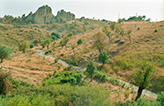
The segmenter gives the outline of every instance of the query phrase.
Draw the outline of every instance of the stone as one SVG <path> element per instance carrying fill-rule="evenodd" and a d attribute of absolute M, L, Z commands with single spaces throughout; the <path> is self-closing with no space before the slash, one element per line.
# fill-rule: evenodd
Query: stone
<path fill-rule="evenodd" d="M 21 24 L 29 24 L 29 22 L 36 24 L 46 24 L 61 23 L 67 21 L 73 20 L 75 19 L 75 15 L 72 13 L 64 11 L 65 10 L 58 11 L 57 16 L 55 16 L 52 14 L 52 10 L 48 5 L 44 5 L 46 6 L 43 6 L 39 8 L 38 9 L 34 14 L 31 12 L 25 17 L 25 16 L 21 18 L 23 18 Z M 65 21 L 60 21 L 63 20 Z"/>

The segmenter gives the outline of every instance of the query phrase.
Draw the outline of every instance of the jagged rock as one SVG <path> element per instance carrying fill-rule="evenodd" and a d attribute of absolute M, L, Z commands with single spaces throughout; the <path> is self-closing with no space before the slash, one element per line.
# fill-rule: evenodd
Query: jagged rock
<path fill-rule="evenodd" d="M 61 17 L 65 20 L 67 21 L 74 20 L 75 19 L 75 15 L 69 12 L 67 12 L 63 10 L 59 11 L 58 10 L 56 18 Z"/>
<path fill-rule="evenodd" d="M 52 13 L 52 9 L 47 5 L 41 7 L 33 14 L 31 11 L 25 18 L 25 16 L 23 17 L 22 24 L 28 24 L 29 22 L 37 24 L 47 24 L 58 23 L 62 23 L 68 21 L 73 20 L 75 19 L 75 15 L 69 12 L 65 12 L 64 10 L 58 11 L 57 16 L 54 16 Z"/>

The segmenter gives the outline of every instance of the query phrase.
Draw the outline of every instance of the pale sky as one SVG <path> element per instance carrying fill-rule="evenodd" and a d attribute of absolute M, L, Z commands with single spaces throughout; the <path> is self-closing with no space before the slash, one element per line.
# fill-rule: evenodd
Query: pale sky
<path fill-rule="evenodd" d="M 124 18 L 125 17 L 126 19 L 130 17 L 131 16 L 136 16 L 136 12 L 138 16 L 139 15 L 146 15 L 147 18 L 151 18 L 153 22 L 154 21 L 159 21 L 164 20 L 164 5 L 163 0 L 0 0 L 0 17 L 4 17 L 4 15 L 11 15 L 15 17 L 20 16 L 22 16 L 22 14 L 26 14 L 26 17 L 31 11 L 34 13 L 40 7 L 44 5 L 47 5 L 51 7 L 52 9 L 53 14 L 56 15 L 57 11 L 64 9 L 65 11 L 69 11 L 75 14 L 76 18 L 79 18 L 83 16 L 87 18 L 91 18 L 95 17 L 95 19 L 106 19 L 112 21 L 116 21 L 118 18 L 118 13 L 120 13 L 120 18 Z"/>

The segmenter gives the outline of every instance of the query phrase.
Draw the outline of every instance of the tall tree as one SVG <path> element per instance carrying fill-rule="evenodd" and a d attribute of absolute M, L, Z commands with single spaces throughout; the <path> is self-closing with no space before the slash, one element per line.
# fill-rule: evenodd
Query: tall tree
<path fill-rule="evenodd" d="M 106 44 L 104 41 L 106 39 L 103 38 L 103 34 L 100 32 L 98 32 L 98 33 L 93 36 L 93 37 L 95 41 L 93 45 L 93 47 L 95 47 L 100 51 L 98 52 L 103 52 L 103 50 Z"/>
<path fill-rule="evenodd" d="M 137 83 L 138 86 L 139 84 L 139 87 L 135 101 L 137 101 L 140 97 L 142 93 L 143 89 L 144 89 L 149 86 L 150 82 L 150 76 L 153 71 L 155 68 L 153 63 L 149 62 L 146 62 L 142 64 L 140 68 L 142 70 L 138 70 L 133 73 L 133 78 L 132 76 L 133 80 Z"/>
<path fill-rule="evenodd" d="M 98 57 L 100 62 L 104 63 L 102 64 L 104 65 L 107 61 L 109 58 L 107 52 L 104 51 L 103 54 L 101 51 Z"/>

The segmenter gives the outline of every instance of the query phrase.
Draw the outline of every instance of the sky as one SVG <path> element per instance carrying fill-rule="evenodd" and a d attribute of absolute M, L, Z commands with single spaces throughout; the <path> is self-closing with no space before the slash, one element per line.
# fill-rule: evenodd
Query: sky
<path fill-rule="evenodd" d="M 117 21 L 119 16 L 119 18 L 124 18 L 124 16 L 127 20 L 130 16 L 142 15 L 140 16 L 146 15 L 146 18 L 151 18 L 153 22 L 154 21 L 160 21 L 164 20 L 164 0 L 0 0 L 0 17 L 4 17 L 4 15 L 11 15 L 15 17 L 21 16 L 26 13 L 26 17 L 32 10 L 32 13 L 36 12 L 38 8 L 44 5 L 47 5 L 51 7 L 52 8 L 52 12 L 55 16 L 59 10 L 63 9 L 68 12 L 68 11 L 75 14 L 76 18 L 79 18 L 83 16 L 86 18 L 92 18 L 94 17 L 96 19 L 104 19 L 112 21 Z"/>

